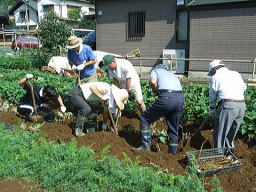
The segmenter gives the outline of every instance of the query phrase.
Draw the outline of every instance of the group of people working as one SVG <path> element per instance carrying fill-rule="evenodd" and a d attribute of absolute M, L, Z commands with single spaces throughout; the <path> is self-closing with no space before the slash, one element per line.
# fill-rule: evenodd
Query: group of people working
<path fill-rule="evenodd" d="M 97 82 L 96 67 L 95 68 L 96 59 L 91 48 L 87 45 L 82 44 L 80 39 L 75 36 L 71 36 L 68 40 L 67 46 L 68 50 L 68 59 L 71 66 L 72 70 L 79 74 L 78 82 L 77 86 L 71 89 L 68 94 L 68 100 L 72 110 L 76 115 L 76 119 L 74 131 L 74 135 L 83 137 L 85 121 L 87 132 L 94 131 L 97 124 L 97 113 L 99 102 L 103 103 L 104 108 L 102 130 L 107 130 L 108 108 L 114 115 L 119 110 L 123 110 L 125 102 L 132 93 L 134 95 L 141 112 L 140 119 L 140 123 L 142 139 L 142 145 L 134 150 L 144 150 L 151 151 L 151 142 L 152 136 L 150 124 L 161 117 L 165 117 L 168 129 L 169 145 L 168 152 L 176 155 L 178 143 L 178 135 L 179 125 L 184 105 L 184 97 L 180 81 L 177 76 L 173 73 L 163 64 L 159 64 L 152 69 L 149 76 L 149 82 L 153 91 L 158 97 L 155 102 L 146 108 L 142 94 L 140 79 L 132 63 L 126 59 L 116 57 L 110 54 L 103 57 L 102 62 L 99 67 L 107 72 L 108 76 L 113 79 L 113 85 L 103 82 Z M 213 60 L 209 65 L 210 86 L 209 93 L 210 102 L 209 115 L 215 118 L 214 132 L 213 134 L 215 147 L 226 147 L 232 150 L 234 147 L 234 140 L 245 113 L 244 93 L 247 88 L 240 74 L 237 72 L 229 70 L 220 60 Z M 47 86 L 42 88 L 36 85 L 32 85 L 34 88 L 36 104 L 39 109 L 46 106 L 45 103 L 51 100 L 57 100 L 63 113 L 67 110 L 61 98 L 53 87 Z M 18 106 L 18 113 L 27 116 L 33 114 L 34 110 L 31 101 L 31 85 L 26 81 L 34 77 L 28 73 L 25 79 L 19 80 L 19 84 L 28 92 L 21 100 Z"/>

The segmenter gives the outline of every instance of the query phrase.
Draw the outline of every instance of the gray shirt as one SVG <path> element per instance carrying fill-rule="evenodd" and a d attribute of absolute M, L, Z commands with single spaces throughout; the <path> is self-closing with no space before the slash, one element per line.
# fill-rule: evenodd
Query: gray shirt
<path fill-rule="evenodd" d="M 159 64 L 152 70 L 150 76 L 150 80 L 151 78 L 155 78 L 157 79 L 158 89 L 168 89 L 176 91 L 181 91 L 182 89 L 180 82 L 177 76 L 173 73 L 169 71 L 165 65 L 161 64 Z"/>

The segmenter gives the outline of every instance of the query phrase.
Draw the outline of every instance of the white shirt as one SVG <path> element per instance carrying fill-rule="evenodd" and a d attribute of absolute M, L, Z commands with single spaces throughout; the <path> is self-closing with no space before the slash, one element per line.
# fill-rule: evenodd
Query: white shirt
<path fill-rule="evenodd" d="M 116 103 L 115 103 L 113 95 L 111 91 L 111 87 L 108 83 L 102 82 L 91 82 L 87 83 L 80 85 L 80 87 L 82 91 L 84 97 L 86 101 L 87 101 L 90 103 L 94 103 L 99 100 L 99 97 L 97 96 L 93 93 L 92 92 L 90 88 L 92 86 L 96 86 L 97 88 L 101 93 L 103 95 L 102 100 L 104 100 L 104 101 L 109 99 L 108 106 L 108 107 L 112 109 L 112 111 L 115 111 L 116 107 Z"/>
<path fill-rule="evenodd" d="M 109 84 L 104 82 L 90 82 L 88 83 L 87 83 L 80 85 L 80 87 L 83 93 L 83 95 L 85 99 L 85 100 L 90 101 L 95 100 L 99 100 L 98 96 L 94 95 L 90 89 L 91 86 L 96 86 L 98 90 L 102 93 L 103 97 L 102 99 L 105 100 L 109 99 L 109 95 L 110 91 L 111 88 Z"/>
<path fill-rule="evenodd" d="M 216 100 L 218 102 L 224 99 L 244 100 L 244 91 L 246 90 L 246 86 L 241 76 L 238 72 L 229 70 L 228 68 L 224 67 L 222 67 L 216 71 L 216 74 L 211 77 L 210 84 L 209 94 L 210 102 L 210 107 L 214 108 L 216 104 Z"/>
<path fill-rule="evenodd" d="M 116 58 L 116 63 L 117 65 L 115 70 L 112 70 L 108 69 L 108 73 L 110 78 L 114 78 L 118 80 L 120 85 L 120 88 L 126 88 L 126 80 L 127 78 L 131 78 L 131 87 L 129 88 L 135 87 L 137 83 L 140 83 L 140 80 L 138 75 L 134 67 L 131 62 L 125 59 L 120 59 Z"/>

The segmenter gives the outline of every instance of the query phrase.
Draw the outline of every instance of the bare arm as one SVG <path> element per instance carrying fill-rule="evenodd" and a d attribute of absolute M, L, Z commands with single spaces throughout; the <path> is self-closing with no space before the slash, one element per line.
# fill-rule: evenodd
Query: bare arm
<path fill-rule="evenodd" d="M 117 79 L 113 78 L 113 84 L 117 86 L 119 88 L 120 88 L 119 81 Z"/>
<path fill-rule="evenodd" d="M 152 87 L 153 92 L 156 92 L 157 90 L 158 85 L 157 84 L 157 79 L 155 78 L 151 78 L 150 83 L 151 89 Z"/>
<path fill-rule="evenodd" d="M 59 99 L 57 99 L 60 106 L 64 106 L 63 101 L 60 95 L 58 98 Z"/>
<path fill-rule="evenodd" d="M 27 80 L 27 78 L 22 78 L 24 79 L 19 80 L 18 85 L 19 83 L 19 86 L 23 87 L 25 84 Z"/>
<path fill-rule="evenodd" d="M 131 78 L 127 78 L 126 81 L 126 88 L 128 92 L 129 92 L 129 91 L 131 84 Z"/>
<path fill-rule="evenodd" d="M 96 60 L 91 60 L 87 62 L 85 61 L 82 63 L 86 66 L 84 67 L 92 65 L 96 63 Z"/>

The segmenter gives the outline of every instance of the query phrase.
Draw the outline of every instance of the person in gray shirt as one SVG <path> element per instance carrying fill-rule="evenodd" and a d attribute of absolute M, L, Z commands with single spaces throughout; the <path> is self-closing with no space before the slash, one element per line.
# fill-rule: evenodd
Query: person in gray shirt
<path fill-rule="evenodd" d="M 178 134 L 179 124 L 181 117 L 181 113 L 183 110 L 184 98 L 181 85 L 179 80 L 177 76 L 173 73 L 169 71 L 167 67 L 163 64 L 159 64 L 151 71 L 149 81 L 152 89 L 158 96 L 157 100 L 143 112 L 140 118 L 140 124 L 142 136 L 142 146 L 134 149 L 138 150 L 146 150 L 151 151 L 150 144 L 151 146 L 151 139 L 152 135 L 151 133 L 150 124 L 158 119 L 163 116 L 166 118 L 168 128 L 169 146 L 168 153 L 176 154 L 178 142 Z"/>

